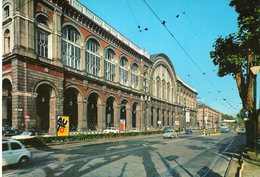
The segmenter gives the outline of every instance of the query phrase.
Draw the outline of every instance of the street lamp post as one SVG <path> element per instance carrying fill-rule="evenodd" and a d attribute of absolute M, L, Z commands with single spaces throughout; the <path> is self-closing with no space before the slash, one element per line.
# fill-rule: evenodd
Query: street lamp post
<path fill-rule="evenodd" d="M 142 96 L 141 95 L 141 100 L 145 101 L 144 102 L 144 115 L 143 122 L 144 120 L 143 126 L 144 124 L 144 129 L 147 130 L 147 111 L 148 103 L 150 100 L 150 96 L 146 95 Z"/>
<path fill-rule="evenodd" d="M 260 69 L 260 66 L 254 66 L 250 68 L 251 71 L 254 77 L 254 81 L 253 90 L 254 90 L 253 94 L 254 98 L 253 107 L 253 115 L 255 118 L 255 147 L 254 145 L 256 156 L 258 156 L 257 148 L 258 142 L 258 114 L 256 106 L 257 92 L 257 75 Z"/>

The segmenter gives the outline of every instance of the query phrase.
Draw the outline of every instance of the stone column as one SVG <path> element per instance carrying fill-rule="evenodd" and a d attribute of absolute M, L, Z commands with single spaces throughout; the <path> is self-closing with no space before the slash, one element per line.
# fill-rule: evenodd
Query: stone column
<path fill-rule="evenodd" d="M 169 120 L 169 125 L 172 129 L 173 127 L 173 121 L 172 112 L 170 111 L 168 112 Z"/>
<path fill-rule="evenodd" d="M 153 114 L 154 126 L 154 128 L 157 128 L 157 123 L 158 125 L 157 118 L 157 109 L 155 108 L 153 108 L 152 112 L 153 110 Z"/>
<path fill-rule="evenodd" d="M 132 127 L 132 107 L 128 106 L 126 108 L 126 130 L 130 130 Z"/>
<path fill-rule="evenodd" d="M 114 126 L 118 128 L 119 128 L 120 118 L 120 106 L 116 105 L 118 106 L 115 106 L 113 107 L 114 111 Z"/>
<path fill-rule="evenodd" d="M 141 129 L 142 113 L 142 110 L 138 109 L 140 110 L 136 110 L 136 127 L 140 129 Z"/>
<path fill-rule="evenodd" d="M 146 107 L 145 105 L 146 111 L 146 127 L 144 127 L 148 130 L 151 126 L 151 109 L 150 111 L 151 108 L 149 103 L 146 103 Z"/>
<path fill-rule="evenodd" d="M 87 101 L 85 100 L 81 101 L 79 101 L 77 102 L 78 108 L 78 125 L 77 130 L 79 131 L 83 131 L 87 130 L 87 114 L 86 116 L 87 112 Z"/>
<path fill-rule="evenodd" d="M 50 107 L 49 122 L 50 120 L 49 125 L 49 133 L 53 135 L 57 134 L 56 133 L 56 97 L 51 97 L 50 100 L 50 104 L 49 102 Z"/>
<path fill-rule="evenodd" d="M 62 62 L 61 59 L 62 58 L 61 53 L 61 33 L 62 29 L 61 24 L 61 14 L 62 14 L 61 10 L 60 10 L 56 8 L 54 11 L 53 18 L 53 25 L 52 48 L 52 58 L 53 58 L 55 62 Z"/>
<path fill-rule="evenodd" d="M 105 129 L 105 122 L 104 118 L 105 110 L 106 106 L 104 104 L 101 104 L 97 105 L 97 127 L 98 131 L 101 131 L 104 127 Z"/>

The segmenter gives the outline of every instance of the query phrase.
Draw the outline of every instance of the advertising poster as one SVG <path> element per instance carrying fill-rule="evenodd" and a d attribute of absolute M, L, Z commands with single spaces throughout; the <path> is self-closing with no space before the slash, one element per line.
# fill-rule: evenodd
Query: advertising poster
<path fill-rule="evenodd" d="M 125 120 L 124 119 L 120 119 L 120 123 L 119 130 L 121 131 L 125 131 Z"/>
<path fill-rule="evenodd" d="M 67 116 L 57 116 L 57 136 L 69 136 L 69 117 Z"/>

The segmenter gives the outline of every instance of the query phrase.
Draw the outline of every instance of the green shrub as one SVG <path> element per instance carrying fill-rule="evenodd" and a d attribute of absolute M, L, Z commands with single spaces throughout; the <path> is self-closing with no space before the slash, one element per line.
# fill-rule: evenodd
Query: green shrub
<path fill-rule="evenodd" d="M 48 137 L 35 137 L 31 139 L 25 139 L 20 141 L 28 147 L 33 147 L 37 148 L 40 147 L 44 147 L 48 145 L 55 144 L 62 144 L 71 142 L 86 141 L 90 141 L 99 139 L 110 138 L 122 137 L 135 136 L 144 135 L 161 134 L 164 132 L 160 130 L 156 131 L 148 131 L 136 132 L 122 133 L 118 133 L 98 134 L 81 134 L 66 136 L 56 137 L 58 136 Z"/>

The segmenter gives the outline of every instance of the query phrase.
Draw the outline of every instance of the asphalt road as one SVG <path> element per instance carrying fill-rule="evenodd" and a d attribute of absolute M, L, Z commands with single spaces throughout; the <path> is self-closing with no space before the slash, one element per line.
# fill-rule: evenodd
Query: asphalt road
<path fill-rule="evenodd" d="M 32 150 L 33 154 L 33 159 L 26 167 L 12 166 L 3 168 L 3 176 L 35 176 L 39 177 L 48 176 L 76 177 L 80 176 L 99 177 L 156 177 L 160 176 L 164 177 L 172 176 L 176 177 L 181 176 L 224 176 L 228 167 L 230 158 L 232 154 L 237 147 L 244 143 L 244 136 L 231 133 L 222 134 L 219 136 L 202 136 L 195 133 L 191 135 L 181 135 L 176 139 L 163 139 L 161 135 L 151 136 L 142 136 L 134 137 L 130 139 L 112 140 L 96 144 L 90 144 L 86 143 L 65 145 L 61 145 L 40 150 Z"/>

